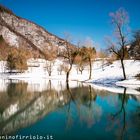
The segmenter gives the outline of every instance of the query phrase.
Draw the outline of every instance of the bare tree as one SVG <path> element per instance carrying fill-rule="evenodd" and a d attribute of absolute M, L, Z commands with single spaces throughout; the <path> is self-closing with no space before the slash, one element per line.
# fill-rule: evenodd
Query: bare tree
<path fill-rule="evenodd" d="M 104 70 L 104 66 L 105 68 L 106 64 L 108 57 L 107 59 L 108 55 L 106 52 L 106 50 L 100 49 L 101 50 L 97 52 L 96 57 L 100 59 L 98 60 L 101 60 L 101 66 L 103 72 Z"/>
<path fill-rule="evenodd" d="M 89 38 L 88 38 L 85 43 L 85 47 L 84 45 L 80 50 L 80 54 L 82 57 L 84 61 L 88 61 L 89 65 L 89 79 L 91 79 L 92 75 L 92 63 L 95 58 L 96 54 L 96 51 L 94 47 L 93 46 L 93 41 Z"/>
<path fill-rule="evenodd" d="M 138 30 L 134 32 L 133 37 L 134 38 L 132 42 L 131 43 L 130 49 L 129 50 L 131 58 L 132 57 L 136 60 L 140 60 L 140 30 Z"/>
<path fill-rule="evenodd" d="M 60 64 L 57 69 L 58 73 L 58 75 L 62 75 L 63 67 L 63 66 L 64 65 Z"/>
<path fill-rule="evenodd" d="M 64 46 L 63 52 L 61 52 L 60 56 L 67 60 L 68 65 L 69 65 L 68 69 L 66 73 L 66 82 L 70 81 L 69 80 L 69 75 L 73 65 L 75 58 L 76 57 L 78 52 L 77 53 L 77 49 L 76 46 L 75 46 L 68 42 L 70 42 L 70 36 L 68 35 L 66 35 L 66 38 L 63 44 Z"/>
<path fill-rule="evenodd" d="M 128 40 L 127 39 L 129 31 L 128 30 L 128 23 L 129 19 L 128 14 L 123 8 L 120 8 L 119 10 L 114 13 L 110 13 L 111 21 L 111 22 L 115 29 L 114 34 L 115 32 L 115 37 L 116 43 L 115 41 L 113 42 L 110 40 L 108 40 L 109 46 L 109 50 L 117 56 L 117 58 L 121 60 L 122 69 L 123 71 L 123 76 L 125 80 L 126 78 L 126 74 L 125 69 L 124 62 L 126 47 L 128 43 Z"/>
<path fill-rule="evenodd" d="M 47 61 L 46 64 L 46 69 L 49 75 L 50 76 L 51 76 L 53 69 L 54 63 L 53 59 L 52 61 Z"/>
<path fill-rule="evenodd" d="M 81 62 L 78 67 L 79 67 L 79 70 L 81 74 L 82 75 L 84 68 L 84 66 Z"/>
<path fill-rule="evenodd" d="M 80 48 L 78 52 L 79 53 L 76 57 L 75 59 L 75 63 L 77 66 L 77 75 L 79 70 L 82 76 L 82 73 L 85 67 L 84 68 L 85 62 L 82 55 L 80 55 Z"/>

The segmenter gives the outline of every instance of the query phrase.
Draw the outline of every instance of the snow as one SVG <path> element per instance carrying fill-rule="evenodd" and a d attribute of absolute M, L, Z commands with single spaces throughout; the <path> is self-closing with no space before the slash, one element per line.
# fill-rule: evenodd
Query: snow
<path fill-rule="evenodd" d="M 77 72 L 77 66 L 73 64 L 73 67 L 70 73 L 70 78 L 69 76 L 70 81 L 78 81 L 85 82 L 88 84 L 90 84 L 95 88 L 102 90 L 107 90 L 113 92 L 119 93 L 123 93 L 125 86 L 127 89 L 127 93 L 130 94 L 140 94 L 140 92 L 137 90 L 140 86 L 140 81 L 135 79 L 135 75 L 139 73 L 140 73 L 140 61 L 129 60 L 125 60 L 124 63 L 126 72 L 127 80 L 122 81 L 123 75 L 120 61 L 115 61 L 111 64 L 104 60 L 105 61 L 100 60 L 96 60 L 93 64 L 92 73 L 92 79 L 88 81 L 89 73 L 89 66 L 86 66 L 82 74 L 79 73 L 81 72 Z M 29 83 L 29 85 L 35 85 L 34 89 L 39 89 L 37 90 L 42 91 L 48 80 L 56 80 L 63 81 L 63 85 L 65 82 L 66 75 L 64 71 L 63 71 L 61 75 L 59 74 L 58 69 L 60 65 L 67 65 L 65 61 L 62 61 L 62 59 L 57 59 L 53 62 L 54 64 L 52 74 L 50 77 L 46 69 L 46 60 L 40 59 L 31 59 L 29 60 L 28 61 L 28 66 L 30 66 L 27 71 L 24 72 L 26 73 L 18 74 L 4 74 L 1 72 L 5 71 L 4 68 L 6 64 L 5 62 L 1 61 L 0 64 L 0 77 L 3 79 L 8 79 L 23 80 Z M 40 86 L 40 82 L 42 86 L 38 87 L 38 83 Z M 32 87 L 33 86 L 29 86 L 30 91 Z M 55 87 L 58 89 L 59 87 L 60 86 Z"/>
<path fill-rule="evenodd" d="M 120 81 L 116 82 L 116 85 L 121 86 L 135 88 L 140 87 L 140 80 L 134 79 L 130 79 L 128 80 Z"/>
<path fill-rule="evenodd" d="M 124 94 L 124 89 L 126 89 L 122 86 L 107 86 L 101 85 L 91 84 L 92 87 L 99 90 L 103 90 L 115 93 L 119 94 L 117 93 L 121 94 Z M 140 95 L 140 91 L 136 90 L 138 89 L 136 88 L 127 87 L 126 90 L 126 94 Z"/>
<path fill-rule="evenodd" d="M 9 105 L 11 106 L 7 108 L 2 115 L 2 118 L 6 120 L 9 118 L 11 117 L 9 116 L 11 116 L 17 112 L 18 110 L 18 103 L 14 103 L 16 104 Z"/>

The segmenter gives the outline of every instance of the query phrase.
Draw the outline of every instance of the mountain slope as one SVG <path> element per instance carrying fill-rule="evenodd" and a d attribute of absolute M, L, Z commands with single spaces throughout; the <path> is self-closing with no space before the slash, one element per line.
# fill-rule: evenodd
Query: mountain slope
<path fill-rule="evenodd" d="M 49 51 L 50 51 L 55 48 L 56 49 L 61 50 L 63 46 L 61 45 L 64 44 L 64 40 L 50 33 L 43 28 L 36 24 L 20 17 L 16 16 L 13 12 L 6 8 L 1 5 L 0 6 L 0 35 L 2 35 L 4 39 L 10 46 L 14 46 L 18 47 L 23 46 L 28 48 L 29 49 L 35 50 L 39 52 L 40 54 L 45 55 L 44 53 L 44 49 L 46 49 Z"/>

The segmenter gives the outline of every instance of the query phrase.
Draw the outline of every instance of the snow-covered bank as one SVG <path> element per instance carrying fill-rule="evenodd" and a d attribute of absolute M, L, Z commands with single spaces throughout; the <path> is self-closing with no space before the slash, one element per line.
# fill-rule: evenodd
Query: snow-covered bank
<path fill-rule="evenodd" d="M 116 86 L 110 85 L 112 86 L 108 86 L 101 84 L 89 84 L 94 88 L 99 90 L 103 90 L 115 93 L 119 94 L 117 93 L 122 94 L 124 94 L 124 89 L 125 89 L 123 86 Z M 140 92 L 137 88 L 136 86 L 136 88 L 126 87 L 126 91 L 125 92 L 127 94 L 140 95 Z"/>
<path fill-rule="evenodd" d="M 116 82 L 116 85 L 121 86 L 127 87 L 134 88 L 140 87 L 140 80 L 138 80 L 134 78 L 135 79 L 130 79 Z"/>
<path fill-rule="evenodd" d="M 88 81 L 89 73 L 89 68 L 87 65 L 84 69 L 82 74 L 77 70 L 77 66 L 73 64 L 73 67 L 71 71 L 69 79 L 71 80 L 69 81 L 83 81 L 89 83 L 91 83 L 94 87 L 95 88 L 101 89 L 108 90 L 112 92 L 123 93 L 123 87 L 127 87 L 127 93 L 134 94 L 140 94 L 140 92 L 136 89 L 140 88 L 140 81 L 136 80 L 135 75 L 139 73 L 140 73 L 140 61 L 129 60 L 125 60 L 124 62 L 125 64 L 125 68 L 126 72 L 127 80 L 121 81 L 123 77 L 121 65 L 120 61 L 116 61 L 111 64 L 107 62 L 100 61 L 96 61 L 93 63 L 92 74 L 92 79 Z M 2 71 L 4 71 L 4 62 L 0 62 L 1 63 L 0 68 L 0 73 L 1 71 L 0 78 L 3 79 L 15 79 L 27 81 L 31 81 L 31 83 L 44 81 L 44 79 L 55 80 L 60 80 L 65 82 L 65 79 L 66 75 L 64 71 L 60 74 L 60 70 L 59 72 L 58 69 L 61 65 L 65 65 L 67 64 L 61 61 L 63 60 L 58 59 L 54 62 L 53 63 L 52 73 L 50 77 L 46 69 L 46 61 L 41 59 L 37 59 L 37 60 L 32 59 L 27 62 L 30 66 L 28 70 L 21 74 L 3 74 Z"/>
<path fill-rule="evenodd" d="M 100 90 L 106 90 L 111 92 L 120 93 L 124 93 L 124 88 L 127 88 L 126 93 L 129 94 L 140 94 L 139 87 L 140 89 L 140 81 L 135 78 L 135 77 L 139 72 L 140 74 L 140 61 L 129 60 L 125 60 L 124 62 L 125 66 L 126 76 L 127 76 L 127 80 L 122 80 L 123 76 L 121 65 L 120 61 L 117 61 L 113 62 L 113 64 L 103 67 L 105 68 L 96 69 L 95 67 L 93 75 L 94 78 L 93 79 L 88 81 L 88 82 L 92 83 L 92 86 Z"/>
<path fill-rule="evenodd" d="M 100 68 L 101 69 L 96 69 L 96 65 L 95 67 L 93 75 L 94 79 L 93 77 L 94 82 L 109 82 L 109 81 L 114 83 L 115 82 L 120 81 L 123 77 L 123 75 L 120 61 L 117 61 L 113 62 L 113 64 L 106 66 L 102 69 Z M 127 79 L 131 79 L 134 78 L 136 74 L 140 73 L 140 61 L 129 60 L 125 60 L 124 62 L 126 74 Z"/>

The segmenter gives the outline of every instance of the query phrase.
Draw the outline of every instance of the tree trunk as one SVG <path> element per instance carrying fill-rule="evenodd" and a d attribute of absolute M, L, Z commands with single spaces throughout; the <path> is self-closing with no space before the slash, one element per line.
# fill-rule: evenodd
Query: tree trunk
<path fill-rule="evenodd" d="M 90 68 L 89 79 L 91 79 L 92 73 L 92 63 L 90 58 L 89 60 L 89 64 Z"/>
<path fill-rule="evenodd" d="M 74 102 L 75 102 L 74 98 L 70 89 L 69 84 L 70 83 L 66 82 L 66 88 L 68 92 L 69 96 L 70 94 L 70 99 Z"/>
<path fill-rule="evenodd" d="M 67 73 L 66 74 L 66 82 L 70 81 L 69 80 L 69 75 L 72 68 L 72 65 L 70 65 L 70 67 Z"/>
<path fill-rule="evenodd" d="M 79 70 L 77 67 L 77 75 Z"/>
<path fill-rule="evenodd" d="M 126 80 L 126 76 L 124 64 L 124 60 L 122 59 L 121 58 L 121 62 L 123 73 L 124 80 Z"/>
<path fill-rule="evenodd" d="M 69 70 L 66 74 L 66 82 L 70 81 L 69 80 L 69 75 L 70 71 Z"/>
<path fill-rule="evenodd" d="M 51 80 L 49 80 L 49 89 L 51 92 L 52 89 Z"/>

